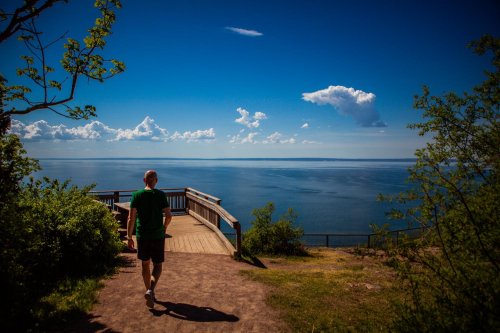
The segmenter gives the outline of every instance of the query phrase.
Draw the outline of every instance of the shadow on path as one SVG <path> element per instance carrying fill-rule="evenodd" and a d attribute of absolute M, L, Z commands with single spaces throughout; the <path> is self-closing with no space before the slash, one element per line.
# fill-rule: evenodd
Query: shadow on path
<path fill-rule="evenodd" d="M 204 322 L 219 322 L 223 321 L 232 322 L 240 321 L 238 317 L 234 315 L 222 312 L 210 307 L 201 307 L 189 304 L 157 301 L 156 303 L 166 308 L 162 310 L 154 309 L 149 310 L 156 316 L 167 315 L 175 318 L 189 321 Z"/>
<path fill-rule="evenodd" d="M 104 333 L 119 333 L 119 331 L 114 330 L 106 325 L 98 321 L 101 316 L 96 316 L 89 314 L 80 316 L 82 317 L 70 326 L 66 327 L 60 327 L 53 331 L 57 332 L 68 333 L 93 333 L 98 331 Z"/>

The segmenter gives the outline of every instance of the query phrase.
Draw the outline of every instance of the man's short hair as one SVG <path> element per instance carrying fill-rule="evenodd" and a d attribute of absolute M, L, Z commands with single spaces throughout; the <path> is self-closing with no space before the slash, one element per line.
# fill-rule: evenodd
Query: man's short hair
<path fill-rule="evenodd" d="M 157 174 L 155 170 L 149 170 L 145 172 L 144 177 L 145 180 L 147 184 L 151 183 L 152 180 L 157 179 Z"/>

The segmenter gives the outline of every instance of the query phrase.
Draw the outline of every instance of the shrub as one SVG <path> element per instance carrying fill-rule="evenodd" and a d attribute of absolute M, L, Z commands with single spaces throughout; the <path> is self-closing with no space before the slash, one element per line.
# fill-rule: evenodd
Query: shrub
<path fill-rule="evenodd" d="M 13 135 L 0 136 L 0 184 L 1 188 L 0 199 L 0 266 L 4 274 L 0 274 L 0 284 L 6 291 L 0 298 L 0 324 L 6 331 L 19 330 L 30 325 L 41 299 L 59 287 L 62 281 L 99 276 L 115 266 L 117 255 L 122 247 L 117 231 L 116 222 L 107 208 L 87 195 L 91 187 L 80 189 L 75 186 L 70 187 L 68 182 L 61 183 L 56 180 L 47 179 L 22 183 L 23 179 L 39 168 L 37 161 L 26 157 L 18 138 Z"/>
<path fill-rule="evenodd" d="M 269 202 L 267 205 L 261 208 L 254 209 L 252 213 L 256 219 L 252 222 L 252 226 L 243 236 L 243 251 L 252 254 L 294 255 L 303 255 L 306 253 L 300 240 L 304 231 L 300 228 L 294 228 L 293 225 L 297 217 L 295 213 L 291 208 L 275 223 L 272 222 L 272 215 L 275 209 L 273 203 Z"/>
<path fill-rule="evenodd" d="M 104 272 L 112 266 L 117 255 L 121 249 L 121 243 L 118 236 L 116 222 L 108 210 L 106 206 L 94 200 L 87 194 L 92 187 L 79 188 L 75 186 L 69 187 L 69 181 L 61 183 L 56 180 L 45 179 L 41 181 L 31 182 L 23 193 L 21 205 L 26 207 L 25 219 L 33 222 L 42 236 L 41 243 L 42 248 L 52 254 L 51 263 L 44 263 L 48 266 L 55 265 L 58 276 L 90 276 Z"/>

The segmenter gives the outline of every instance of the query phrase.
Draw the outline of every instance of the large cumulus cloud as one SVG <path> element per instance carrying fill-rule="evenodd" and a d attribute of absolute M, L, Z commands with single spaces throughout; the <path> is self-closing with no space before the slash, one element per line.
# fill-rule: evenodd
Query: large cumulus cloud
<path fill-rule="evenodd" d="M 348 88 L 343 86 L 329 86 L 328 88 L 309 93 L 302 93 L 302 99 L 306 101 L 321 105 L 327 104 L 335 107 L 340 114 L 353 117 L 357 124 L 363 127 L 385 127 L 388 125 L 381 120 L 379 115 L 374 106 L 376 95 L 352 88 Z"/>

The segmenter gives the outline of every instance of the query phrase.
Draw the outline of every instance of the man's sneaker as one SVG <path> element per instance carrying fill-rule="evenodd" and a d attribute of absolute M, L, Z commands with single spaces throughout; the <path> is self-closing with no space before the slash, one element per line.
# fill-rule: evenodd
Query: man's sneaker
<path fill-rule="evenodd" d="M 147 291 L 144 296 L 146 300 L 146 304 L 148 308 L 154 308 L 154 294 L 152 290 L 147 290 Z"/>

